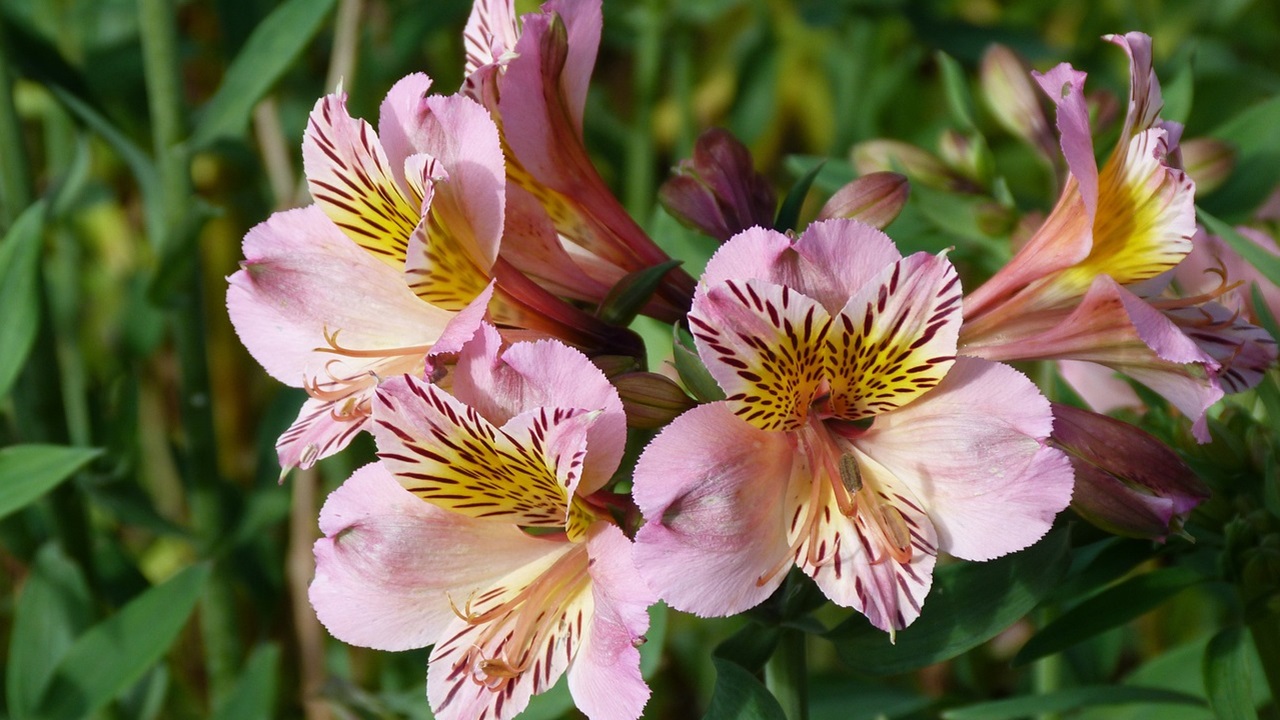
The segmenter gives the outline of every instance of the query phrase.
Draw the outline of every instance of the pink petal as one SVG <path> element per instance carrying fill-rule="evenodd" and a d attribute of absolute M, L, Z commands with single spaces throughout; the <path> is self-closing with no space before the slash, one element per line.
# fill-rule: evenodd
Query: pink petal
<path fill-rule="evenodd" d="M 316 573 L 308 594 L 319 618 L 335 637 L 353 644 L 387 650 L 401 650 L 435 644 L 446 627 L 457 619 L 449 601 L 462 605 L 473 592 L 486 589 L 506 575 L 545 556 L 551 544 L 533 539 L 515 527 L 481 523 L 438 509 L 404 491 L 384 468 L 375 463 L 362 467 L 327 499 L 320 516 L 320 526 L 326 537 L 315 541 Z"/>
<path fill-rule="evenodd" d="M 584 714 L 593 719 L 613 718 L 632 720 L 639 717 L 650 693 L 640 671 L 639 644 L 644 643 L 649 621 L 647 609 L 657 598 L 640 578 L 632 557 L 632 544 L 615 525 L 597 522 L 589 536 L 588 551 L 592 561 L 590 568 L 595 611 L 568 673 L 569 687 L 576 705 Z"/>
<path fill-rule="evenodd" d="M 482 67 L 498 63 L 506 53 L 513 50 L 519 37 L 513 0 L 476 0 L 463 33 L 464 46 L 466 51 L 465 76 L 469 76 Z"/>
<path fill-rule="evenodd" d="M 346 398 L 328 401 L 308 398 L 304 403 L 297 419 L 277 440 L 276 447 L 279 463 L 285 472 L 294 467 L 310 468 L 319 460 L 332 455 L 346 447 L 359 431 L 366 428 L 367 415 L 361 412 L 346 411 Z"/>
<path fill-rule="evenodd" d="M 673 608 L 703 616 L 729 616 L 762 602 L 779 586 L 789 565 L 785 500 L 792 471 L 793 443 L 787 434 L 760 431 L 738 419 L 720 402 L 694 408 L 677 418 L 652 441 L 636 465 L 633 495 L 647 522 L 636 535 L 635 562 L 643 580 Z"/>
<path fill-rule="evenodd" d="M 408 290 L 398 272 L 370 257 L 337 229 L 316 206 L 277 213 L 255 227 L 245 236 L 243 268 L 229 278 L 227 301 L 230 317 L 244 345 L 272 376 L 289 385 L 299 387 L 308 375 L 317 373 L 336 355 L 317 348 L 329 348 L 327 337 L 339 332 L 342 346 L 360 350 L 428 345 L 438 338 L 455 315 L 420 301 Z"/>
<path fill-rule="evenodd" d="M 960 357 L 939 386 L 914 403 L 877 418 L 869 431 L 855 441 L 858 448 L 879 463 L 922 502 L 937 530 L 940 549 L 958 557 L 974 560 L 990 559 L 1029 546 L 1046 533 L 1057 513 L 1068 505 L 1072 488 L 1072 470 L 1065 455 L 1043 444 L 1052 426 L 1050 405 L 1026 377 L 1005 365 Z"/>
<path fill-rule="evenodd" d="M 564 94 L 564 101 L 573 123 L 576 134 L 582 136 L 582 117 L 589 84 L 595 63 L 603 24 L 601 0 L 550 0 L 543 5 L 542 13 L 558 13 L 564 22 L 567 36 L 568 53 L 565 59 L 560 85 Z"/>
<path fill-rule="evenodd" d="M 1239 312 L 1210 301 L 1199 306 L 1166 311 L 1166 316 L 1178 323 L 1185 333 L 1206 353 L 1221 364 L 1215 375 L 1224 391 L 1231 394 L 1242 392 L 1259 384 L 1269 369 L 1275 365 L 1277 358 L 1276 342 L 1266 330 L 1240 319 Z"/>
<path fill-rule="evenodd" d="M 1076 179 L 1090 222 L 1095 216 L 1097 207 L 1098 179 L 1097 163 L 1094 157 L 1088 110 L 1084 89 L 1086 73 L 1074 70 L 1069 64 L 1063 63 L 1043 74 L 1033 72 L 1033 77 L 1057 108 L 1057 124 L 1061 137 L 1061 146 L 1072 176 Z"/>
<path fill-rule="evenodd" d="M 506 187 L 506 209 L 502 255 L 522 272 L 537 281 L 539 285 L 560 296 L 598 303 L 625 274 L 622 268 L 591 254 L 572 244 L 567 247 L 563 244 L 547 212 L 532 194 L 514 183 L 508 183 Z"/>
<path fill-rule="evenodd" d="M 1060 360 L 1058 364 L 1060 374 L 1063 379 L 1084 401 L 1090 408 L 1099 413 L 1109 413 L 1120 408 L 1139 409 L 1145 405 L 1130 385 L 1119 377 L 1115 370 L 1095 363 L 1075 360 Z"/>
<path fill-rule="evenodd" d="M 407 197 L 408 187 L 402 184 L 403 163 L 393 169 L 377 135 L 366 121 L 351 118 L 347 112 L 345 95 L 327 95 L 318 101 L 310 116 L 303 144 L 304 167 L 309 191 L 325 214 L 359 245 L 383 262 L 394 268 L 402 267 L 410 235 L 420 219 L 421 198 Z"/>
<path fill-rule="evenodd" d="M 425 101 L 433 80 L 423 73 L 413 73 L 402 78 L 393 85 L 380 106 L 378 136 L 385 151 L 390 169 L 400 181 L 405 182 L 405 163 L 410 157 L 430 151 L 416 141 L 417 126 L 425 110 Z"/>
<path fill-rule="evenodd" d="M 727 396 L 727 408 L 753 426 L 767 430 L 794 430 L 804 422 L 824 378 L 825 342 L 830 316 L 815 300 L 764 280 L 748 279 L 744 281 L 727 280 L 700 293 L 688 318 L 700 357 Z"/>
<path fill-rule="evenodd" d="M 828 351 L 824 354 L 830 386 L 830 411 L 837 417 L 853 421 L 910 404 L 933 387 L 946 375 L 954 359 L 961 320 L 961 287 L 955 270 L 946 258 L 919 252 L 888 266 L 850 298 L 827 332 Z"/>
<path fill-rule="evenodd" d="M 1130 86 L 1128 107 L 1124 126 L 1118 146 L 1123 146 L 1134 134 L 1142 132 L 1153 126 L 1163 105 L 1160 86 L 1152 65 L 1152 41 L 1150 36 L 1140 32 L 1130 32 L 1123 35 L 1106 35 L 1103 39 L 1121 47 L 1128 56 L 1130 69 Z"/>

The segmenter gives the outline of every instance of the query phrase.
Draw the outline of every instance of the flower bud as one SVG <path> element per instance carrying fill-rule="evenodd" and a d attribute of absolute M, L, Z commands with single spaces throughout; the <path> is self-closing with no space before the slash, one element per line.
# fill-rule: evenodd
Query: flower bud
<path fill-rule="evenodd" d="M 980 69 L 980 84 L 982 92 L 994 117 L 1003 128 L 1032 145 L 1038 152 L 1052 163 L 1057 160 L 1059 153 L 1055 137 L 1027 68 L 1019 56 L 1007 47 L 993 44 L 983 56 Z"/>
<path fill-rule="evenodd" d="M 1220 140 L 1209 138 L 1195 138 L 1181 142 L 1180 146 L 1184 169 L 1195 183 L 1197 194 L 1209 193 L 1223 184 L 1235 168 L 1236 151 L 1228 144 Z"/>
<path fill-rule="evenodd" d="M 728 131 L 720 128 L 712 128 L 703 132 L 696 141 L 693 157 L 680 162 L 672 176 L 659 189 L 659 200 L 669 213 L 683 224 L 723 241 L 745 229 L 756 226 L 772 227 L 776 205 L 776 193 L 766 177 L 754 170 L 750 151 Z"/>
<path fill-rule="evenodd" d="M 982 186 L 987 185 L 993 172 L 993 163 L 985 142 L 980 135 L 962 133 L 952 129 L 945 129 L 939 139 L 939 153 L 942 159 L 952 170 Z"/>
<path fill-rule="evenodd" d="M 896 218 L 908 199 L 910 190 L 906 176 L 891 172 L 874 172 L 854 180 L 841 188 L 828 200 L 819 213 L 818 219 L 846 218 L 860 220 L 881 230 Z"/>
<path fill-rule="evenodd" d="M 1122 536 L 1163 540 L 1170 533 L 1180 533 L 1183 522 L 1192 509 L 1209 496 L 1209 490 L 1187 465 L 1169 448 L 1153 436 L 1134 426 L 1107 416 L 1065 405 L 1053 403 L 1054 427 L 1050 442 L 1067 453 L 1075 471 L 1075 487 L 1070 506 L 1084 519 L 1109 532 Z"/>
<path fill-rule="evenodd" d="M 629 427 L 640 429 L 657 429 L 671 422 L 676 417 L 696 404 L 676 383 L 664 376 L 648 372 L 632 372 L 610 379 L 617 389 L 625 410 Z"/>
<path fill-rule="evenodd" d="M 904 142 L 886 139 L 876 139 L 856 144 L 851 151 L 851 160 L 860 176 L 880 172 L 902 172 L 913 180 L 929 186 L 947 190 L 956 189 L 970 185 L 949 170 L 943 162 L 929 152 Z"/>

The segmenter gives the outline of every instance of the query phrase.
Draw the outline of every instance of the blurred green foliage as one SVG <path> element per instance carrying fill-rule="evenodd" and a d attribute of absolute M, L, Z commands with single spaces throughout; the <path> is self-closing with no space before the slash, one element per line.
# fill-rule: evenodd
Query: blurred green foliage
<path fill-rule="evenodd" d="M 470 6 L 461 0 L 5 0 L 0 10 L 0 446 L 0 631 L 4 718 L 425 717 L 425 650 L 394 655 L 347 647 L 326 636 L 306 602 L 316 515 L 322 496 L 372 455 L 367 441 L 279 484 L 273 441 L 294 417 L 303 395 L 268 378 L 239 345 L 223 310 L 224 278 L 236 269 L 242 235 L 273 210 L 305 203 L 299 148 L 308 111 L 341 81 L 353 115 L 373 119 L 384 92 L 404 73 L 426 71 L 441 93 L 459 87 L 462 70 L 461 30 Z M 947 128 L 981 139 L 991 165 L 960 193 L 914 182 L 911 201 L 889 231 L 905 252 L 949 248 L 970 284 L 1006 259 L 1021 216 L 1054 201 L 1054 169 L 996 125 L 974 82 L 980 56 L 993 41 L 1010 46 L 1041 71 L 1063 60 L 1089 71 L 1089 87 L 1125 97 L 1124 56 L 1098 37 L 1134 29 L 1152 34 L 1170 116 L 1186 121 L 1186 137 L 1220 137 L 1236 150 L 1236 173 L 1198 203 L 1227 223 L 1245 222 L 1280 182 L 1280 5 L 1265 0 L 1051 2 L 859 0 L 606 1 L 605 35 L 586 114 L 586 140 L 602 174 L 652 235 L 695 275 L 715 247 L 657 209 L 656 186 L 705 126 L 725 125 L 745 141 L 782 192 L 825 158 L 798 218 L 807 223 L 826 196 L 855 174 L 850 148 L 874 138 L 895 138 L 934 152 Z M 744 618 L 703 621 L 657 609 L 645 666 L 654 688 L 648 717 L 777 717 L 755 668 L 710 652 L 743 628 L 780 627 L 808 634 L 811 718 L 922 718 L 953 708 L 948 717 L 1250 717 L 1267 701 L 1265 674 L 1244 628 L 1275 609 L 1280 562 L 1276 424 L 1259 423 L 1251 395 L 1213 420 L 1215 443 L 1194 448 L 1182 423 L 1157 401 L 1144 426 L 1183 448 L 1218 494 L 1187 528 L 1197 544 L 1176 537 L 1163 546 L 1105 537 L 1078 523 L 1003 564 L 943 569 L 921 621 L 890 648 L 856 616 L 805 602 L 794 616 L 781 603 Z M 531 705 L 528 718 L 572 714 L 563 685 Z M 1013 657 L 1028 639 L 1044 658 L 1022 666 Z M 672 340 L 664 328 L 649 341 L 660 359 Z M 1088 633 L 1059 624 L 1084 613 Z M 1275 370 L 1257 394 L 1277 396 Z M 947 644 L 917 639 L 940 632 Z"/>

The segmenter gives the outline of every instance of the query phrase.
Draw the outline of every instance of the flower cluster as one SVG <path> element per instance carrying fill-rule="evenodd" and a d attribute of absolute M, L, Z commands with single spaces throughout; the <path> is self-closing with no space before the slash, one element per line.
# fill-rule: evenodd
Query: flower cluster
<path fill-rule="evenodd" d="M 565 674 L 577 707 L 592 718 L 637 718 L 649 697 L 639 654 L 654 601 L 702 616 L 729 616 L 761 604 L 797 566 L 831 602 L 857 611 L 892 637 L 922 615 L 939 555 L 980 562 L 1021 550 L 1040 539 L 1070 502 L 1083 517 L 1117 533 L 1164 538 L 1205 495 L 1191 471 L 1154 438 L 1095 412 L 1052 403 L 1009 361 L 1058 360 L 1086 400 L 1117 371 L 1163 395 L 1190 420 L 1196 438 L 1208 439 L 1207 409 L 1225 394 L 1250 388 L 1277 358 L 1273 339 L 1249 321 L 1251 305 L 1234 291 L 1241 269 L 1195 227 L 1193 180 L 1179 167 L 1179 126 L 1159 120 L 1161 101 L 1146 35 L 1108 36 L 1128 54 L 1132 78 L 1128 110 L 1117 145 L 1099 168 L 1080 72 L 1064 64 L 1034 79 L 1057 108 L 1065 182 L 1057 204 L 1011 261 L 967 293 L 947 253 L 902 255 L 884 230 L 907 202 L 908 178 L 889 172 L 869 174 L 839 192 L 804 230 L 772 229 L 776 194 L 745 148 L 725 131 L 710 131 L 660 194 L 670 213 L 723 242 L 697 280 L 677 268 L 613 197 L 582 144 L 582 114 L 601 31 L 600 0 L 554 0 L 519 18 L 511 0 L 477 0 L 465 33 L 466 81 L 455 95 L 435 95 L 425 74 L 406 76 L 387 93 L 376 128 L 348 115 L 341 90 L 316 102 L 302 145 L 312 206 L 275 214 L 245 236 L 242 269 L 230 278 L 227 307 L 243 343 L 270 374 L 310 395 L 277 447 L 283 468 L 306 467 L 342 449 L 361 431 L 372 433 L 378 455 L 331 495 L 322 511 L 311 602 L 329 632 L 348 643 L 389 650 L 430 646 L 428 702 L 440 718 L 510 718 Z M 637 336 L 611 321 L 639 313 L 689 329 L 704 382 L 699 405 L 668 377 L 632 372 L 645 355 Z M 983 68 L 1012 99 L 1006 123 L 1047 156 L 1056 152 L 1030 83 L 1002 54 Z M 623 462 L 630 429 L 660 429 L 632 464 Z M 606 313 L 623 296 L 633 312 Z"/>

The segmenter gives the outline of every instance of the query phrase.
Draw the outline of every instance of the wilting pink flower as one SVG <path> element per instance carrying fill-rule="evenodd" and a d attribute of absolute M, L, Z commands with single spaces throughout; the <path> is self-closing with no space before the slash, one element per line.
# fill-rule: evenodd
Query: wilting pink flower
<path fill-rule="evenodd" d="M 755 226 L 772 227 L 776 208 L 776 194 L 768 179 L 754 169 L 750 150 L 727 130 L 720 128 L 710 128 L 702 133 L 696 141 L 692 158 L 681 161 L 659 190 L 659 199 L 668 212 L 682 223 L 721 241 L 726 240 L 741 231 Z"/>
<path fill-rule="evenodd" d="M 1201 323 L 1183 310 L 1199 313 L 1203 299 L 1149 298 L 1160 290 L 1141 286 L 1177 265 L 1190 250 L 1194 230 L 1194 184 L 1171 164 L 1181 127 L 1156 121 L 1163 100 L 1151 64 L 1150 38 L 1138 32 L 1105 38 L 1124 49 L 1130 58 L 1131 82 L 1128 113 L 1117 146 L 1100 170 L 1095 161 L 1083 86 L 1085 75 L 1064 64 L 1035 79 L 1058 107 L 1058 126 L 1070 175 L 1056 207 L 1038 231 L 1004 268 L 965 299 L 965 324 L 960 337 L 961 353 L 996 360 L 1061 359 L 1091 362 L 1119 370 L 1161 393 L 1193 420 L 1196 437 L 1207 440 L 1204 411 L 1222 395 L 1223 360 L 1187 333 L 1183 325 L 1194 322 L 1203 332 L 1214 332 L 1213 323 Z"/>
<path fill-rule="evenodd" d="M 513 0 L 477 0 L 463 37 L 468 50 L 464 91 L 484 103 L 493 113 L 503 134 L 508 176 L 507 228 L 503 254 L 519 269 L 559 295 L 596 303 L 628 273 L 662 264 L 670 259 L 624 211 L 593 165 L 582 141 L 582 119 L 587 89 L 599 45 L 602 21 L 600 0 L 550 0 L 537 12 L 517 18 Z M 693 288 L 693 278 L 678 268 L 667 274 L 645 313 L 673 322 L 686 312 Z"/>
<path fill-rule="evenodd" d="M 441 719 L 510 718 L 565 673 L 577 706 L 591 718 L 637 718 L 649 693 L 640 673 L 638 646 L 643 643 L 651 594 L 634 569 L 631 543 L 591 496 L 605 484 L 619 464 L 625 444 L 625 420 L 621 401 L 602 373 L 575 349 L 550 341 L 516 343 L 502 353 L 498 334 L 487 324 L 463 349 L 448 379 L 452 393 L 409 375 L 390 380 L 379 386 L 373 412 L 380 463 L 360 469 L 328 499 L 320 517 L 324 537 L 315 544 L 317 571 L 309 595 L 320 619 L 337 638 L 358 645 L 393 651 L 432 645 L 426 689 L 434 714 Z"/>
<path fill-rule="evenodd" d="M 1071 468 L 1063 454 L 1045 444 L 1051 428 L 1050 405 L 1023 375 L 999 363 L 955 356 L 961 304 L 958 277 L 947 259 L 922 253 L 903 258 L 882 232 L 855 220 L 830 220 L 812 224 L 797 241 L 764 229 L 747 230 L 726 243 L 709 262 L 689 317 L 699 353 L 727 399 L 697 407 L 674 420 L 643 453 L 635 472 L 634 496 L 647 521 L 637 535 L 637 565 L 655 591 L 673 607 L 703 615 L 729 615 L 756 605 L 776 589 L 792 564 L 800 566 L 834 602 L 860 610 L 878 627 L 893 632 L 918 617 L 939 549 L 965 559 L 986 560 L 1026 547 L 1043 535 L 1071 495 Z"/>
<path fill-rule="evenodd" d="M 343 93 L 328 95 L 316 102 L 303 143 L 306 176 L 315 206 L 274 215 L 245 236 L 243 268 L 231 277 L 227 301 L 231 319 L 248 350 L 276 378 L 311 394 L 299 417 L 277 444 L 282 467 L 306 466 L 343 448 L 366 423 L 372 390 L 380 377 L 422 372 L 424 355 L 432 348 L 448 352 L 471 335 L 487 308 L 497 322 L 587 346 L 633 351 L 622 331 L 608 326 L 538 288 L 496 257 L 503 231 L 505 179 L 499 133 L 485 108 L 463 96 L 426 96 L 431 80 L 419 73 L 398 81 L 383 102 L 378 130 L 348 115 Z"/>
<path fill-rule="evenodd" d="M 1071 507 L 1088 521 L 1110 532 L 1125 536 L 1164 540 L 1168 534 L 1179 532 L 1190 511 L 1209 497 L 1209 490 L 1188 466 L 1168 447 L 1145 431 L 1116 419 L 1070 406 L 1055 403 L 1052 443 L 1067 453 L 1075 470 L 1076 482 Z"/>

